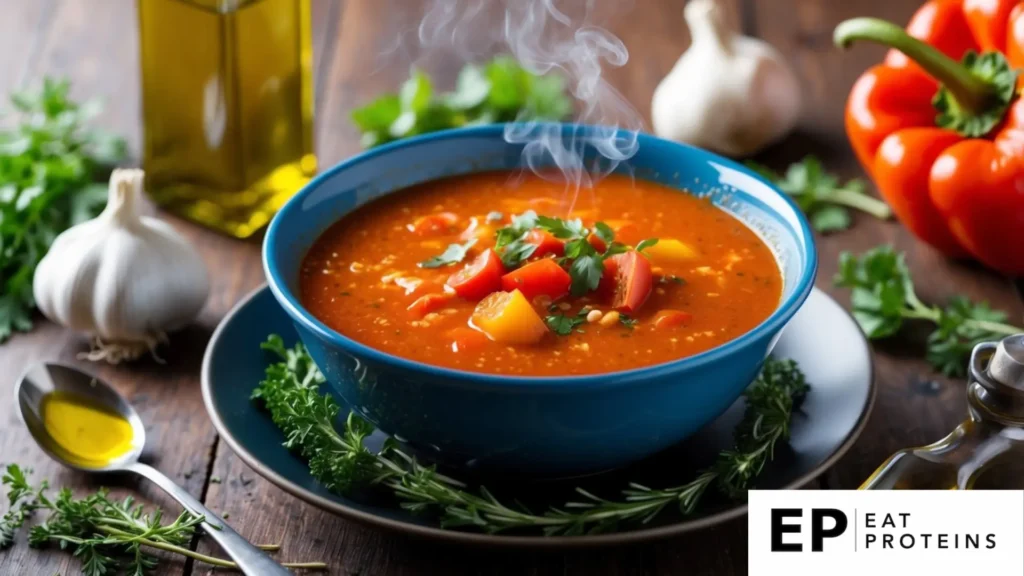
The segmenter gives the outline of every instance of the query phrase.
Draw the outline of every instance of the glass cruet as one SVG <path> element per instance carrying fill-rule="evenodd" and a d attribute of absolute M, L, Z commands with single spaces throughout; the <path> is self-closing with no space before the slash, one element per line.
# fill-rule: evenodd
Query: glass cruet
<path fill-rule="evenodd" d="M 902 450 L 892 455 L 862 484 L 861 489 L 1024 489 L 1024 334 L 1017 334 L 999 341 L 978 344 L 973 350 L 969 361 L 967 391 L 968 418 L 944 438 L 930 445 Z"/>

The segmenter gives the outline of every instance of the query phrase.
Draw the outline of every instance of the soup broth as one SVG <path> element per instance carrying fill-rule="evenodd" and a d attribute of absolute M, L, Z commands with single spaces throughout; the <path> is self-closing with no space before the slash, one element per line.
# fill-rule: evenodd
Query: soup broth
<path fill-rule="evenodd" d="M 466 371 L 519 376 L 557 376 L 615 372 L 677 360 L 705 351 L 745 334 L 768 317 L 779 305 L 782 277 L 772 251 L 750 228 L 712 203 L 655 183 L 614 175 L 581 192 L 573 205 L 563 186 L 535 176 L 496 172 L 475 174 L 434 181 L 388 195 L 355 210 L 323 233 L 307 255 L 301 267 L 300 296 L 303 305 L 317 318 L 336 331 L 370 347 L 414 361 Z"/>

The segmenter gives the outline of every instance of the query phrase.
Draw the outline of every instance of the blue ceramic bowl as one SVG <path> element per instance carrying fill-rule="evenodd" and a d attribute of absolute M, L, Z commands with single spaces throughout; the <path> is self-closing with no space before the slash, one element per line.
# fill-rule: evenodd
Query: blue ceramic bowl
<path fill-rule="evenodd" d="M 388 433 L 438 459 L 459 465 L 550 476 L 584 473 L 621 466 L 678 443 L 727 409 L 751 382 L 785 326 L 810 293 L 817 267 L 812 233 L 797 207 L 783 194 L 743 166 L 699 149 L 640 134 L 638 152 L 620 171 L 705 196 L 758 232 L 775 253 L 784 277 L 783 298 L 773 314 L 750 332 L 712 350 L 678 361 L 616 373 L 570 377 L 516 377 L 479 374 L 431 366 L 375 350 L 338 333 L 311 315 L 296 298 L 301 261 L 312 244 L 324 230 L 359 206 L 391 192 L 433 179 L 481 171 L 518 169 L 523 145 L 505 143 L 502 126 L 484 126 L 429 134 L 376 148 L 328 169 L 296 194 L 271 221 L 264 243 L 264 266 L 271 292 L 293 321 L 313 358 L 348 406 Z M 564 134 L 592 128 L 563 125 Z"/>

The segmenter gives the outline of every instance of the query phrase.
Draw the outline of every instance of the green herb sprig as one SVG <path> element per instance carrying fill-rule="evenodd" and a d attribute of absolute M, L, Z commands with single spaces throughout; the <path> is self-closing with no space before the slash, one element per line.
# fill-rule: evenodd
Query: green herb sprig
<path fill-rule="evenodd" d="M 793 198 L 801 209 L 808 217 L 813 228 L 818 232 L 825 233 L 847 230 L 852 222 L 848 207 L 862 211 L 880 219 L 889 219 L 893 213 L 886 203 L 867 194 L 865 183 L 857 178 L 842 184 L 837 176 L 827 173 L 818 159 L 813 156 L 807 156 L 802 160 L 791 165 L 784 174 L 779 174 L 767 167 L 753 162 L 746 163 L 750 167 L 775 184 L 784 192 Z"/>
<path fill-rule="evenodd" d="M 927 359 L 939 371 L 949 376 L 963 376 L 971 350 L 980 342 L 995 340 L 1024 330 L 1006 323 L 1007 313 L 991 309 L 986 302 L 975 303 L 963 296 L 953 297 L 945 308 L 925 304 L 918 297 L 903 253 L 896 253 L 891 246 L 879 246 L 858 257 L 846 251 L 840 255 L 839 271 L 835 278 L 836 286 L 851 288 L 851 301 L 854 316 L 867 336 L 872 339 L 882 338 L 896 334 L 907 320 L 922 320 L 935 324 L 935 328 L 928 338 Z"/>
<path fill-rule="evenodd" d="M 254 392 L 253 399 L 261 401 L 285 436 L 285 446 L 307 458 L 312 475 L 329 489 L 343 493 L 372 484 L 390 490 L 405 510 L 438 513 L 442 527 L 473 529 L 491 533 L 513 530 L 539 530 L 548 535 L 576 535 L 614 530 L 623 524 L 646 524 L 670 506 L 691 514 L 711 486 L 729 498 L 742 498 L 751 483 L 773 457 L 776 446 L 789 438 L 791 418 L 809 389 L 802 372 L 792 360 L 767 360 L 759 377 L 746 392 L 747 409 L 735 432 L 735 447 L 720 454 L 713 465 L 687 484 L 666 489 L 654 489 L 632 482 L 619 500 L 603 499 L 579 487 L 576 492 L 582 498 L 538 515 L 519 505 L 506 505 L 483 486 L 471 491 L 467 485 L 420 463 L 389 439 L 378 454 L 367 449 L 363 441 L 375 428 L 351 412 L 338 430 L 333 426 L 341 409 L 331 397 L 318 392 L 324 379 L 301 343 L 287 349 L 281 338 L 273 334 L 262 346 L 282 359 L 267 368 L 265 378 Z"/>
<path fill-rule="evenodd" d="M 57 235 L 71 226 L 94 217 L 103 209 L 107 196 L 107 185 L 95 183 L 108 167 L 123 159 L 126 154 L 126 143 L 121 139 L 85 126 L 100 110 L 96 103 L 79 104 L 69 99 L 69 82 L 46 79 L 40 91 L 13 93 L 10 98 L 14 114 L 7 119 L 14 127 L 0 132 L 0 342 L 6 340 L 14 330 L 27 331 L 33 326 L 31 316 L 34 305 L 32 281 L 36 267 Z"/>
<path fill-rule="evenodd" d="M 499 56 L 482 66 L 471 64 L 465 66 L 458 77 L 455 91 L 435 96 L 432 82 L 424 72 L 415 70 L 397 94 L 387 94 L 362 107 L 352 111 L 352 120 L 362 132 L 362 145 L 368 148 L 403 138 L 449 128 L 523 120 L 560 120 L 572 113 L 572 102 L 567 95 L 563 78 L 553 74 L 536 76 L 525 70 L 511 56 Z"/>
<path fill-rule="evenodd" d="M 37 548 L 53 544 L 63 550 L 69 547 L 80 560 L 82 572 L 87 576 L 101 576 L 121 572 L 141 576 L 157 568 L 158 559 L 146 550 L 158 550 L 187 557 L 216 567 L 237 568 L 235 562 L 199 553 L 187 548 L 198 526 L 204 521 L 204 517 L 184 511 L 172 522 L 164 524 L 160 508 L 149 514 L 129 496 L 121 501 L 111 500 L 104 489 L 83 498 L 74 498 L 70 490 L 64 488 L 52 499 L 47 494 L 48 485 L 44 479 L 38 486 L 29 485 L 25 470 L 15 464 L 9 464 L 1 481 L 8 491 L 9 510 L 0 521 L 0 549 L 11 547 L 17 532 L 34 512 L 47 512 L 44 522 L 30 528 L 28 539 L 29 545 Z M 306 563 L 283 563 L 285 567 L 321 570 L 328 568 L 323 562 Z M 276 551 L 279 546 L 262 546 L 265 550 Z"/>

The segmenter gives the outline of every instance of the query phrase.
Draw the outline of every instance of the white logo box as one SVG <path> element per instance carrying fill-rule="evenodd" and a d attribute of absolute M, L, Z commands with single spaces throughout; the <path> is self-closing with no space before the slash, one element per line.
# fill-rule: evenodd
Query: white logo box
<path fill-rule="evenodd" d="M 893 574 L 908 576 L 969 575 L 1024 575 L 1024 491 L 750 491 L 749 496 L 748 539 L 750 575 L 824 576 L 835 575 L 879 576 Z"/>

